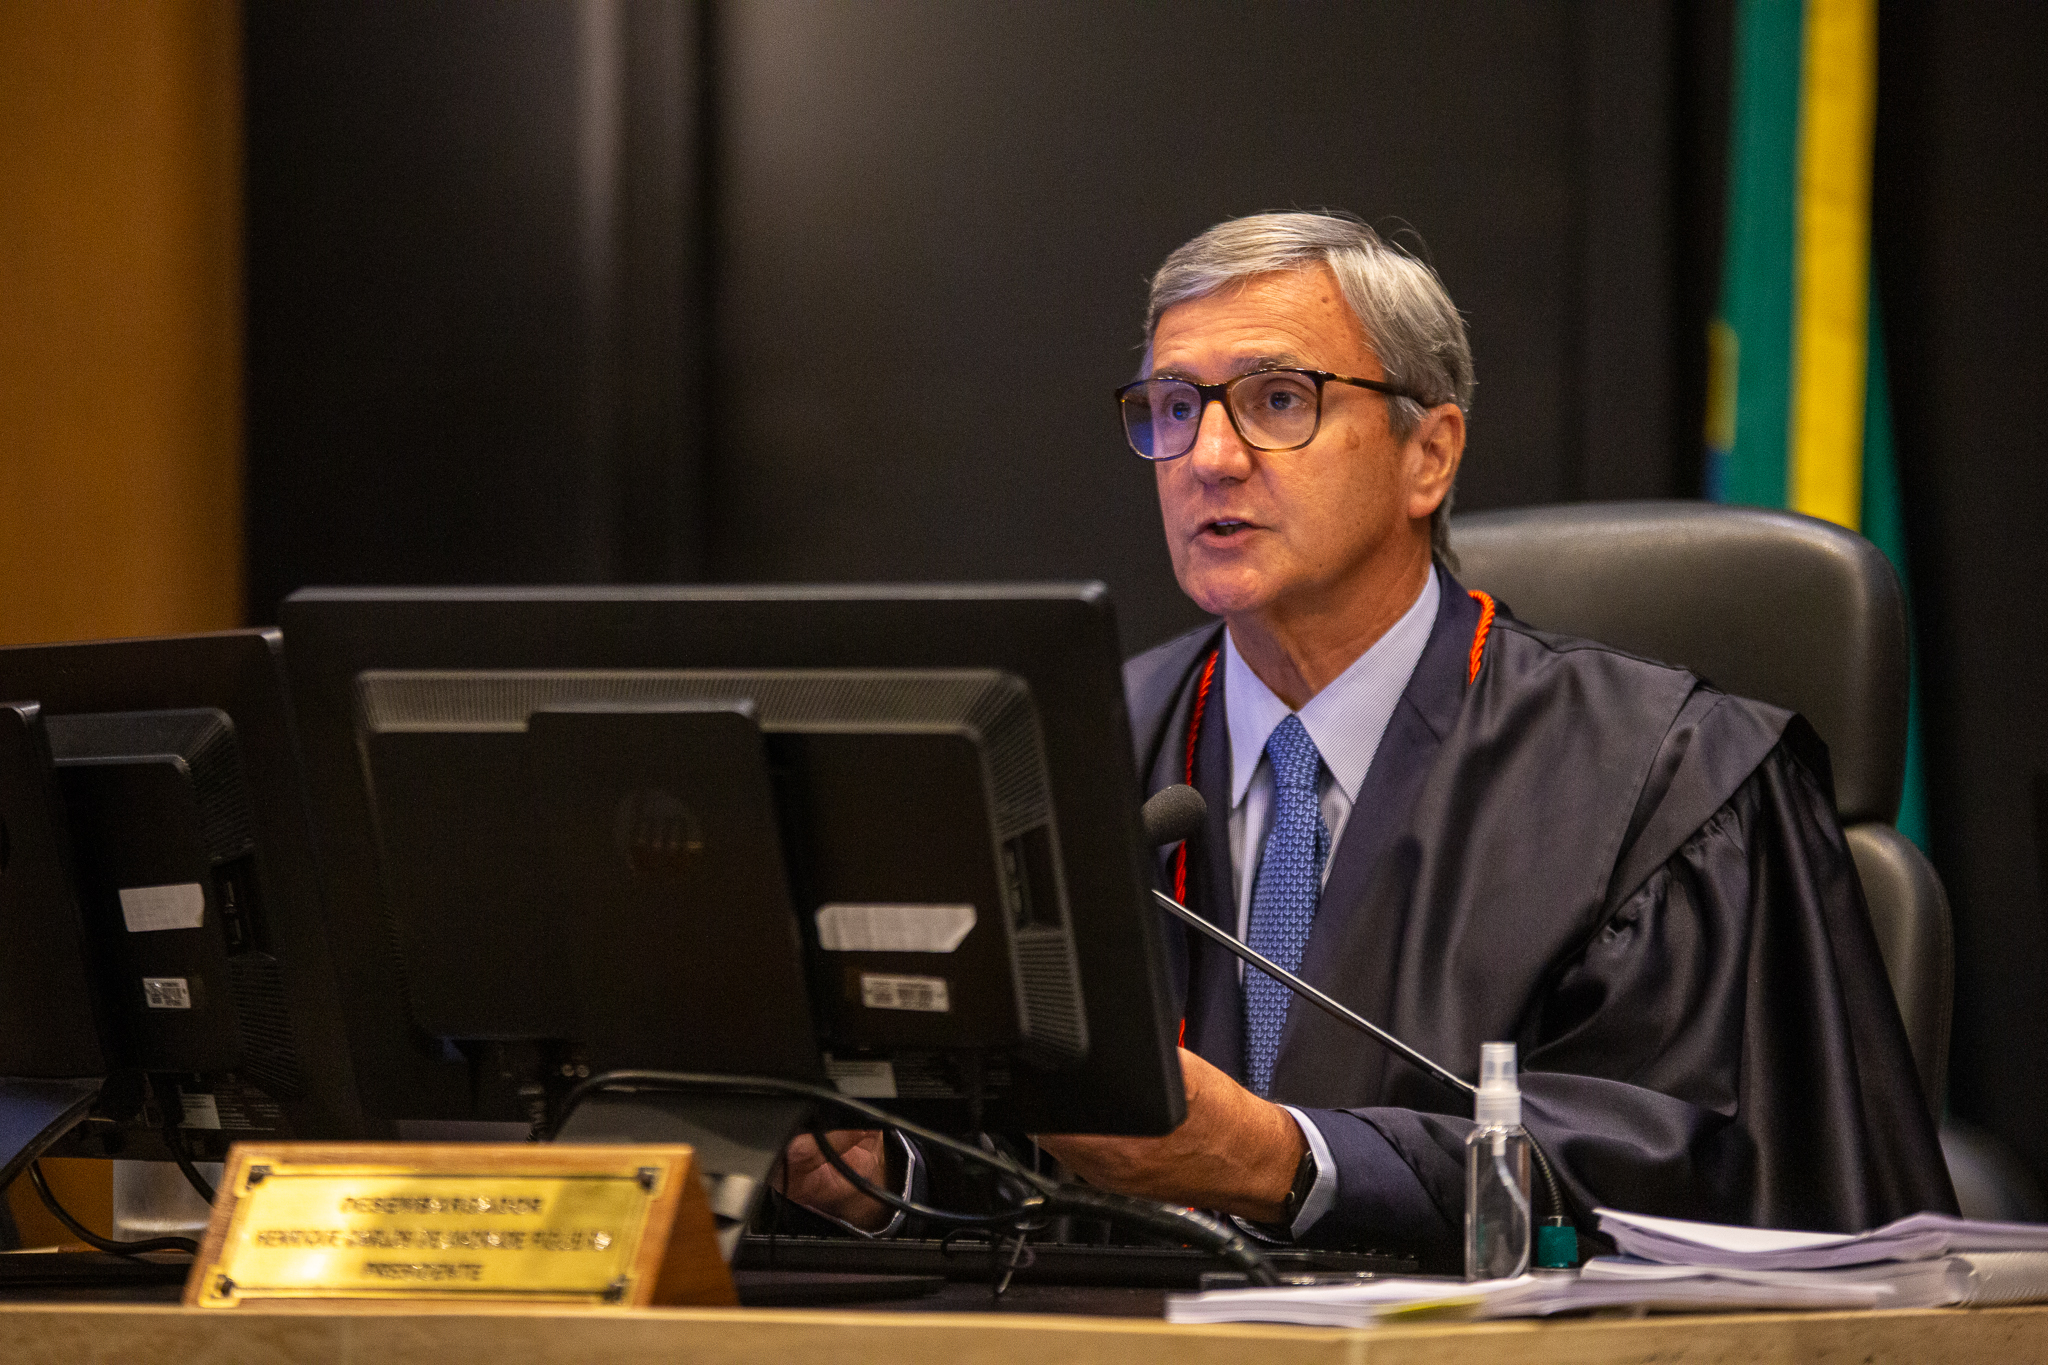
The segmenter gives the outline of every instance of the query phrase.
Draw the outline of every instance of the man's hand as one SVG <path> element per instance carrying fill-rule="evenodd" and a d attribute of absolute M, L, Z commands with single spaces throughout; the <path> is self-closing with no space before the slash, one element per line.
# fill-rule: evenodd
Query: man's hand
<path fill-rule="evenodd" d="M 1257 1097 L 1200 1057 L 1183 1049 L 1180 1054 L 1187 1100 L 1187 1118 L 1173 1133 L 1156 1139 L 1081 1135 L 1038 1136 L 1037 1142 L 1093 1185 L 1116 1192 L 1211 1209 L 1260 1222 L 1278 1221 L 1306 1144 L 1298 1124 L 1283 1108 Z"/>
<path fill-rule="evenodd" d="M 872 1233 L 887 1225 L 893 1215 L 890 1209 L 854 1187 L 827 1160 L 812 1137 L 806 1133 L 793 1139 L 786 1147 L 780 1165 L 770 1179 L 775 1188 L 796 1203 Z M 886 1188 L 887 1176 L 883 1133 L 878 1130 L 833 1130 L 826 1136 L 848 1166 L 875 1184 Z"/>

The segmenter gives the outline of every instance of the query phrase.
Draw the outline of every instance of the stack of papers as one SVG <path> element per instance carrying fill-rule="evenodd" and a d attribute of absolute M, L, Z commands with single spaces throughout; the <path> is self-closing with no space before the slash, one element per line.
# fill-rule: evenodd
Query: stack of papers
<path fill-rule="evenodd" d="M 2048 1298 L 2048 1251 L 2007 1251 L 1954 1254 L 1929 1260 L 1889 1262 L 1815 1270 L 1781 1270 L 1668 1265 L 1627 1258 L 1601 1258 L 1589 1261 L 1580 1273 L 1583 1281 L 1683 1284 L 1715 1280 L 1758 1286 L 1813 1286 L 1858 1284 L 1888 1287 L 1891 1292 L 1877 1307 L 1910 1308 L 2032 1302 Z"/>
<path fill-rule="evenodd" d="M 1581 1273 L 1544 1273 L 1477 1283 L 1397 1277 L 1352 1284 L 1222 1290 L 1169 1296 L 1165 1317 L 1175 1323 L 1265 1322 L 1362 1328 L 1392 1321 L 1432 1318 L 1491 1319 L 1617 1308 L 1682 1312 L 1782 1309 L 1854 1309 L 1899 1306 L 1897 1289 L 1888 1284 L 1825 1280 L 1754 1283 L 1741 1278 L 1665 1277 L 1652 1280 L 1604 1279 Z"/>
<path fill-rule="evenodd" d="M 1422 1317 L 1485 1319 L 1622 1308 L 1640 1311 L 1693 1312 L 1780 1309 L 1870 1309 L 2023 1303 L 2048 1300 L 2048 1225 L 1980 1222 L 1922 1213 L 1864 1234 L 1807 1233 L 1717 1225 L 1600 1209 L 1600 1228 L 1626 1254 L 1589 1261 L 1578 1274 L 1549 1272 L 1473 1284 L 1449 1279 L 1407 1278 L 1216 1291 L 1168 1298 L 1167 1320 L 1185 1323 L 1255 1321 L 1351 1327 Z"/>
<path fill-rule="evenodd" d="M 1472 1317 L 1490 1289 L 1517 1284 L 1521 1280 L 1502 1280 L 1472 1284 L 1448 1279 L 1388 1278 L 1341 1284 L 1308 1284 L 1171 1294 L 1166 1301 L 1165 1320 L 1176 1323 L 1270 1322 L 1312 1326 L 1363 1327 L 1402 1313 Z"/>
<path fill-rule="evenodd" d="M 1619 1251 L 1630 1256 L 1666 1263 L 1764 1270 L 1814 1270 L 1889 1261 L 1925 1260 L 1961 1252 L 2048 1252 L 2048 1225 L 1978 1221 L 1931 1213 L 1915 1214 L 1862 1234 L 1799 1232 L 1720 1225 L 1601 1209 L 1594 1210 L 1602 1233 L 1614 1240 Z"/>

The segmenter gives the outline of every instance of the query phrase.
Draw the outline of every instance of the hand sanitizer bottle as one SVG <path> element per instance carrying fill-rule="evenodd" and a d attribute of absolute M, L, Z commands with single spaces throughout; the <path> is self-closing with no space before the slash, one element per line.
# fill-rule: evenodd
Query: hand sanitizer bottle
<path fill-rule="evenodd" d="M 1465 1224 L 1465 1259 L 1467 1280 L 1508 1278 L 1523 1274 L 1529 1267 L 1532 1225 L 1530 1195 L 1531 1175 L 1530 1138 L 1521 1125 L 1521 1104 L 1517 1079 L 1514 1043 L 1483 1043 L 1480 1081 L 1473 1111 L 1477 1126 L 1467 1138 L 1467 1182 Z"/>

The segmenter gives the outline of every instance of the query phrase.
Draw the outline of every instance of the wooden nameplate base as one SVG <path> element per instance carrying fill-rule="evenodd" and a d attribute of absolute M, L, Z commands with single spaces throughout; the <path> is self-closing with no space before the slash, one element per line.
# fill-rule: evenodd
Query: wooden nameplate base
<path fill-rule="evenodd" d="M 188 1307 L 227 1308 L 274 1300 L 365 1299 L 479 1303 L 512 1301 L 615 1306 L 732 1305 L 737 1301 L 689 1145 L 381 1144 L 268 1143 L 234 1145 L 183 1300 Z"/>

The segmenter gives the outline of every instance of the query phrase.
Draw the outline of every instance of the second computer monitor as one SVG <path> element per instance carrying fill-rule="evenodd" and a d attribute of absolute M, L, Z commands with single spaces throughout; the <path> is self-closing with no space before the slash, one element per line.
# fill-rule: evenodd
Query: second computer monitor
<path fill-rule="evenodd" d="M 58 1154 L 171 1159 L 167 1131 L 191 1157 L 218 1161 L 234 1139 L 362 1137 L 350 1048 L 339 1012 L 278 633 L 252 630 L 207 635 L 0 648 L 0 820 L 13 827 L 0 876 L 0 1016 L 8 1019 L 1 1074 L 27 1077 L 88 1074 L 107 1080 L 92 1114 L 62 1140 Z"/>

